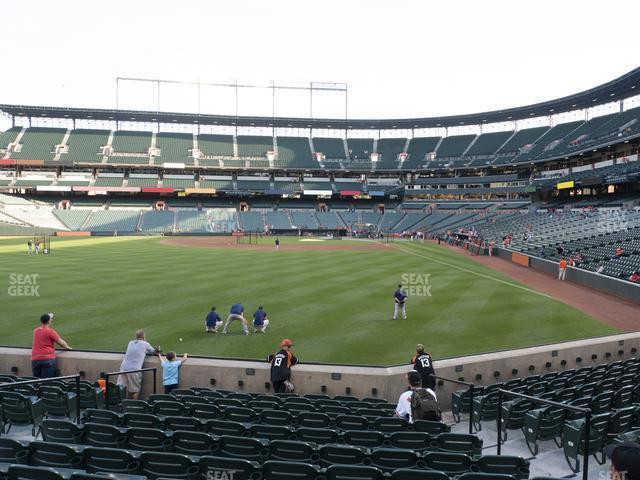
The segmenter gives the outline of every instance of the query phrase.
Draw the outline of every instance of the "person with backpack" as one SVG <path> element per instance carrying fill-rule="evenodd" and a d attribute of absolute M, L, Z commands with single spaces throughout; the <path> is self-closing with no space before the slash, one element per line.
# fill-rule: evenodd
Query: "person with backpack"
<path fill-rule="evenodd" d="M 420 373 L 422 380 L 422 387 L 435 390 L 436 380 L 433 376 L 435 374 L 431 355 L 427 352 L 422 344 L 418 344 L 416 347 L 416 355 L 411 360 L 411 362 L 413 369 Z"/>
<path fill-rule="evenodd" d="M 268 356 L 267 361 L 271 363 L 271 380 L 273 387 L 275 393 L 287 393 L 293 391 L 293 385 L 290 381 L 291 371 L 291 367 L 298 363 L 298 358 L 289 349 L 294 345 L 290 339 L 283 339 L 280 346 L 280 350 L 274 354 Z"/>
<path fill-rule="evenodd" d="M 431 389 L 422 387 L 422 376 L 417 371 L 413 370 L 408 373 L 409 389 L 400 395 L 395 413 L 396 416 L 406 419 L 410 423 L 419 420 L 441 421 L 441 413 L 437 403 L 437 398 L 435 392 Z"/>

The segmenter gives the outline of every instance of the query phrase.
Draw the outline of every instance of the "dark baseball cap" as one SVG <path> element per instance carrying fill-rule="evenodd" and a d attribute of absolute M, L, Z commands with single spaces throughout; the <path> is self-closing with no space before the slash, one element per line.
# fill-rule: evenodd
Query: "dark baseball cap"
<path fill-rule="evenodd" d="M 626 472 L 626 480 L 640 480 L 640 446 L 638 443 L 630 442 L 625 442 L 617 444 L 612 444 L 605 447 L 603 451 L 606 457 L 610 459 L 617 472 Z"/>

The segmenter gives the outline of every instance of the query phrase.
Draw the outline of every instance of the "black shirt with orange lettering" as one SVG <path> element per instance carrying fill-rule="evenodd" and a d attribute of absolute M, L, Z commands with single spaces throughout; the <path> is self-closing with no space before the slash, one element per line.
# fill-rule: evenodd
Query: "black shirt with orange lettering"
<path fill-rule="evenodd" d="M 290 379 L 291 367 L 298 363 L 298 358 L 289 351 L 282 349 L 276 353 L 268 356 L 267 359 L 271 364 L 271 382 L 278 382 Z"/>

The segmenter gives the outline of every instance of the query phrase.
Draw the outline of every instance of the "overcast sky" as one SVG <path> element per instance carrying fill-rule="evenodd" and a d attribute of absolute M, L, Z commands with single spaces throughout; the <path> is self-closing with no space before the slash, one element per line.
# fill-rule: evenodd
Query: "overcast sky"
<path fill-rule="evenodd" d="M 545 0 L 529 1 L 428 0 L 416 1 L 345 0 L 297 1 L 242 0 L 220 1 L 113 0 L 109 1 L 45 1 L 21 0 L 2 5 L 3 61 L 0 78 L 0 103 L 115 108 L 115 77 L 120 76 L 152 77 L 186 81 L 216 82 L 237 79 L 246 83 L 327 81 L 349 83 L 349 118 L 418 117 L 467 113 L 524 105 L 574 93 L 616 78 L 640 65 L 637 19 L 640 15 L 640 1 Z M 121 108 L 156 109 L 157 93 L 153 85 L 122 83 L 120 103 Z M 197 99 L 194 88 L 161 88 L 161 111 L 197 111 Z M 233 114 L 236 105 L 232 89 L 204 89 L 201 93 L 201 112 Z M 240 91 L 239 114 L 271 115 L 271 93 L 265 89 Z M 307 92 L 277 92 L 277 115 L 309 116 L 309 101 Z M 315 117 L 343 117 L 344 97 L 339 93 L 317 94 L 314 109 Z"/>

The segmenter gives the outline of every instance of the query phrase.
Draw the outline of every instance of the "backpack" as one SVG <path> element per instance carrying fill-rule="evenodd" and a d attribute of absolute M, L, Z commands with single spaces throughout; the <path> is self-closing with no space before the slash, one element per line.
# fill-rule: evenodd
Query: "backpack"
<path fill-rule="evenodd" d="M 414 390 L 410 398 L 411 414 L 413 421 L 421 420 L 441 421 L 441 413 L 438 407 L 435 396 L 433 395 L 424 388 L 419 388 L 421 389 Z"/>

